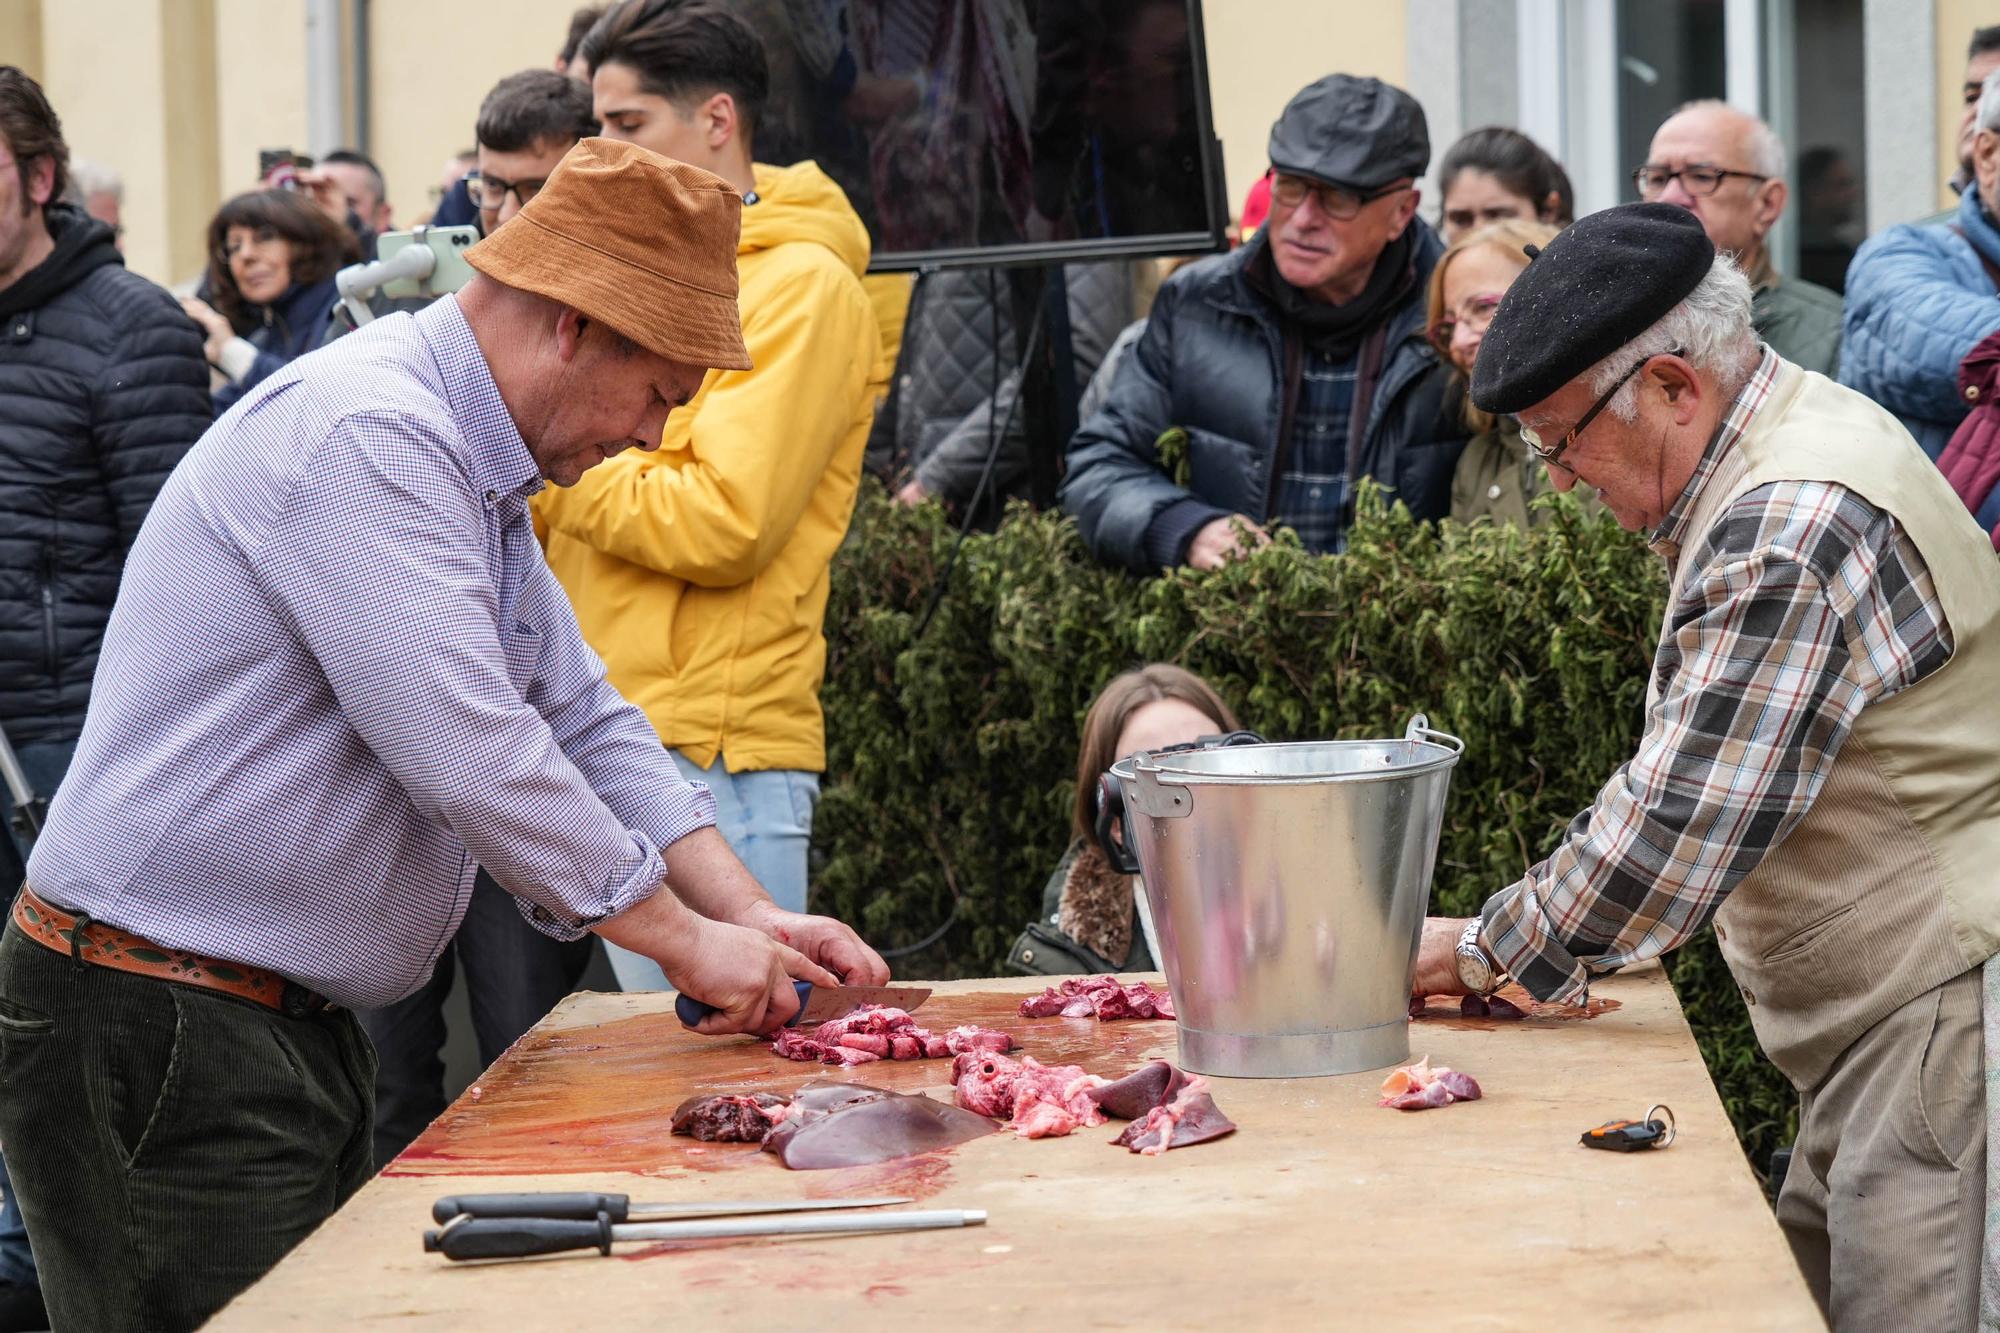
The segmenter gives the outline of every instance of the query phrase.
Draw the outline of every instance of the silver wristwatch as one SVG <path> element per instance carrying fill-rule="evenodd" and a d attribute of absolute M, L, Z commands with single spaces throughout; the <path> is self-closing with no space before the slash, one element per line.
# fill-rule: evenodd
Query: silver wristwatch
<path fill-rule="evenodd" d="M 1471 994 L 1484 998 L 1496 992 L 1507 980 L 1506 974 L 1496 967 L 1479 940 L 1482 923 L 1481 918 L 1475 917 L 1468 921 L 1456 945 L 1456 967 L 1458 978 Z"/>

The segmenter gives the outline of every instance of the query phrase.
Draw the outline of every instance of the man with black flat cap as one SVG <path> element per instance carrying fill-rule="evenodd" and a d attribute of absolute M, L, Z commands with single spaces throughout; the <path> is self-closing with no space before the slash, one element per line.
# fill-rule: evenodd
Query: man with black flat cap
<path fill-rule="evenodd" d="M 1211 569 L 1263 539 L 1270 524 L 1291 526 L 1310 551 L 1342 550 L 1357 481 L 1369 476 L 1422 519 L 1448 513 L 1451 477 L 1466 435 L 1435 354 L 1424 339 L 1425 286 L 1443 245 L 1417 215 L 1418 179 L 1430 161 L 1425 113 L 1409 95 L 1378 80 L 1332 74 L 1295 95 L 1270 133 L 1273 199 L 1269 223 L 1244 248 L 1185 268 L 1161 287 L 1143 337 L 1120 366 L 1105 403 L 1073 437 L 1060 501 L 1098 557 L 1142 573 L 1184 564 Z M 1163 459 L 1159 441 L 1171 430 L 1186 434 L 1188 453 L 1178 469 Z"/>
<path fill-rule="evenodd" d="M 1750 284 L 1682 208 L 1634 203 L 1583 218 L 1538 253 L 1501 302 L 1473 372 L 1472 398 L 1483 410 L 1515 414 L 1558 489 L 1592 486 L 1625 527 L 1647 532 L 1672 578 L 1639 748 L 1545 858 L 1468 920 L 1427 922 L 1414 985 L 1420 993 L 1487 993 L 1511 977 L 1541 999 L 1581 1002 L 1591 977 L 1672 950 L 1711 922 L 1767 1054 L 1802 1093 L 1800 1132 L 1777 1212 L 1808 1281 L 1835 1329 L 1973 1328 L 1978 1314 L 1986 1183 L 1982 968 L 2000 945 L 2000 604 L 1991 546 L 1901 424 L 1867 398 L 1782 360 L 1754 336 Z"/>

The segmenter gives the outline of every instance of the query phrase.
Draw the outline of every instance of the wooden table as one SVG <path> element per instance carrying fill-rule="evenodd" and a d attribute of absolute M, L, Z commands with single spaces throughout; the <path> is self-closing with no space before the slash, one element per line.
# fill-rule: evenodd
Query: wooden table
<path fill-rule="evenodd" d="M 1117 1123 L 1039 1142 L 998 1134 L 947 1153 L 845 1172 L 788 1172 L 768 1153 L 668 1136 L 669 1111 L 692 1092 L 791 1087 L 831 1070 L 782 1062 L 746 1039 L 703 1039 L 681 1031 L 660 994 L 573 996 L 509 1052 L 404 1155 L 211 1325 L 218 1330 L 382 1326 L 413 1328 L 995 1328 L 1546 1328 L 1552 1326 L 1814 1329 L 1823 1326 L 1739 1149 L 1667 981 L 1658 970 L 1601 981 L 1596 994 L 1619 1005 L 1588 1020 L 1500 1022 L 1434 1017 L 1412 1027 L 1413 1051 L 1477 1076 L 1484 1100 L 1414 1114 L 1377 1108 L 1379 1073 L 1310 1080 L 1214 1080 L 1215 1099 L 1241 1128 L 1230 1138 L 1148 1159 L 1108 1145 Z M 989 1209 L 985 1228 L 885 1236 L 699 1243 L 466 1266 L 420 1252 L 431 1200 L 446 1193 L 503 1189 L 610 1189 L 650 1201 L 909 1193 L 923 1206 Z M 1007 1017 L 1031 981 L 943 983 L 920 1017 L 934 1029 L 974 1020 L 1009 1027 L 1036 1058 L 1114 1075 L 1175 1049 L 1172 1024 Z M 1625 1155 L 1581 1149 L 1579 1131 L 1660 1101 L 1674 1108 L 1681 1138 L 1670 1150 Z M 850 1080 L 949 1097 L 946 1061 L 863 1065 Z"/>

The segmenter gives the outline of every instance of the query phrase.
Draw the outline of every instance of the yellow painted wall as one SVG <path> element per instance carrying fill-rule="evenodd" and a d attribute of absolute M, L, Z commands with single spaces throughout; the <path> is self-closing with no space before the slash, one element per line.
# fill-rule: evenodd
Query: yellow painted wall
<path fill-rule="evenodd" d="M 1238 214 L 1247 191 L 1269 164 L 1265 154 L 1271 126 L 1293 94 L 1320 76 L 1337 72 L 1374 76 L 1401 87 L 1406 75 L 1406 0 L 1207 0 L 1203 7 L 1216 131 L 1223 144 L 1230 213 Z"/>
<path fill-rule="evenodd" d="M 561 48 L 570 17 L 580 0 L 479 0 L 477 18 L 431 40 L 411 42 L 404 35 L 412 30 L 412 11 L 404 5 L 377 0 L 371 5 L 370 96 L 372 154 L 385 171 L 398 223 L 407 223 L 430 209 L 429 191 L 450 155 L 472 146 L 479 102 L 502 77 L 528 67 L 550 67 Z"/>
<path fill-rule="evenodd" d="M 218 199 L 210 201 L 210 213 L 221 199 L 256 186 L 258 153 L 263 148 L 290 147 L 302 152 L 308 149 L 306 98 L 306 32 L 303 0 L 213 0 L 217 127 Z"/>
<path fill-rule="evenodd" d="M 10 64 L 21 68 L 38 81 L 42 78 L 42 48 L 43 40 L 39 0 L 0 0 L 0 64 Z"/>

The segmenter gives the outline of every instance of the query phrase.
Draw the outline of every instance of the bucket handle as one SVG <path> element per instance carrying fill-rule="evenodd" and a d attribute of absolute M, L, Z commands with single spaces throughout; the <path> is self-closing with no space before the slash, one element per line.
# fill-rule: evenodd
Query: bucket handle
<path fill-rule="evenodd" d="M 1122 836 L 1124 832 L 1125 801 L 1118 779 L 1107 772 L 1099 775 L 1094 828 L 1095 840 L 1112 868 L 1120 874 L 1131 875 L 1140 873 L 1140 866 L 1133 851 L 1112 834 L 1115 827 Z"/>
<path fill-rule="evenodd" d="M 1406 725 L 1405 742 L 1412 743 L 1427 740 L 1437 742 L 1459 755 L 1464 753 L 1464 743 L 1459 737 L 1432 729 L 1427 714 L 1419 713 L 1412 716 Z"/>

